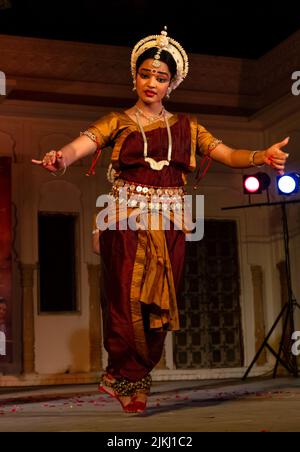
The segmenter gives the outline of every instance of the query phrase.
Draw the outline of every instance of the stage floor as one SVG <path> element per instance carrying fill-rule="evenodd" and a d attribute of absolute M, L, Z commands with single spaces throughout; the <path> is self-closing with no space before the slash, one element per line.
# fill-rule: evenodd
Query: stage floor
<path fill-rule="evenodd" d="M 31 432 L 78 432 L 82 431 L 113 432 L 208 432 L 216 431 L 237 432 L 259 432 L 263 431 L 278 432 L 293 432 L 300 431 L 300 379 L 287 378 L 239 381 L 191 381 L 154 383 L 148 409 L 145 414 L 127 415 L 122 413 L 118 402 L 97 392 L 97 386 L 91 385 L 19 389 L 1 389 L 0 394 L 0 432 L 26 431 Z"/>

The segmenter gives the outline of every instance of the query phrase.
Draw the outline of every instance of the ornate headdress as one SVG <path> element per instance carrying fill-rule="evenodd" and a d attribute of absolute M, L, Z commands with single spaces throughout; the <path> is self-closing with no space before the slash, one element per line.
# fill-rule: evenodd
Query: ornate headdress
<path fill-rule="evenodd" d="M 150 48 L 157 48 L 158 50 L 154 58 L 153 67 L 160 67 L 160 55 L 163 49 L 164 50 L 170 53 L 176 62 L 177 72 L 171 82 L 168 91 L 168 95 L 173 90 L 177 88 L 187 75 L 189 68 L 188 57 L 182 46 L 175 40 L 167 36 L 167 27 L 164 28 L 160 35 L 151 35 L 139 41 L 134 48 L 131 55 L 131 68 L 134 85 L 136 87 L 136 62 L 140 55 Z"/>

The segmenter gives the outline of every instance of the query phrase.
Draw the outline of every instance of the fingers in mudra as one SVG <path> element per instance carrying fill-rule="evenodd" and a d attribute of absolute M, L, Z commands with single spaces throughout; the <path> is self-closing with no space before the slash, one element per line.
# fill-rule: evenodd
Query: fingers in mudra
<path fill-rule="evenodd" d="M 45 155 L 42 161 L 45 166 L 49 165 L 53 165 L 55 164 L 57 160 L 61 158 L 61 153 L 55 151 L 51 151 Z"/>
<path fill-rule="evenodd" d="M 56 172 L 58 168 L 58 161 L 62 159 L 62 153 L 59 151 L 51 151 L 47 153 L 46 153 L 42 160 L 36 160 L 32 159 L 32 163 L 43 166 L 45 169 L 51 172 Z"/>
<path fill-rule="evenodd" d="M 281 146 L 282 147 L 288 144 L 290 138 L 286 138 L 286 139 L 279 143 L 270 147 L 267 151 L 266 154 L 266 163 L 272 167 L 272 168 L 276 169 L 282 173 L 282 172 L 285 168 L 286 163 L 289 156 L 289 154 L 281 150 Z"/>
<path fill-rule="evenodd" d="M 272 163 L 280 165 L 284 165 L 286 163 L 287 157 L 271 157 L 271 159 Z"/>
<path fill-rule="evenodd" d="M 280 170 L 284 170 L 285 169 L 285 165 L 272 164 L 273 168 Z"/>
<path fill-rule="evenodd" d="M 283 147 L 287 145 L 289 143 L 290 137 L 288 137 L 286 138 L 280 142 L 276 144 L 276 147 L 280 149 L 279 150 Z"/>
<path fill-rule="evenodd" d="M 278 158 L 271 156 L 269 159 L 271 166 L 278 167 L 278 166 L 283 167 L 285 166 L 286 160 L 285 158 Z"/>

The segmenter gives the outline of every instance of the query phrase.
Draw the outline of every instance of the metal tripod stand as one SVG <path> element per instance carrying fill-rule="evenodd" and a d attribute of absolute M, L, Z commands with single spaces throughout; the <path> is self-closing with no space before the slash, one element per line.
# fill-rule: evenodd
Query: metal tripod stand
<path fill-rule="evenodd" d="M 281 202 L 282 212 L 282 220 L 284 240 L 285 250 L 285 255 L 286 273 L 288 293 L 288 300 L 284 305 L 281 311 L 270 330 L 253 360 L 242 379 L 245 380 L 265 347 L 273 354 L 276 359 L 275 366 L 273 372 L 273 378 L 276 378 L 279 363 L 290 373 L 297 377 L 299 376 L 297 361 L 297 357 L 291 353 L 291 349 L 289 352 L 290 359 L 288 360 L 281 357 L 284 347 L 285 341 L 289 333 L 295 331 L 294 312 L 295 309 L 300 307 L 295 298 L 292 289 L 289 244 L 289 233 L 286 208 L 286 202 Z M 277 352 L 269 345 L 268 341 L 278 324 L 282 318 L 284 319 L 283 323 L 283 327 L 279 350 Z"/>
<path fill-rule="evenodd" d="M 273 372 L 273 378 L 276 378 L 279 363 L 290 373 L 297 377 L 299 376 L 297 361 L 297 357 L 293 355 L 291 349 L 286 351 L 285 355 L 289 354 L 289 359 L 281 356 L 283 354 L 286 338 L 291 339 L 288 332 L 294 332 L 295 330 L 294 313 L 295 309 L 300 307 L 293 294 L 292 288 L 290 262 L 289 241 L 289 233 L 286 208 L 286 204 L 293 204 L 300 203 L 300 200 L 293 200 L 295 201 L 272 202 L 222 208 L 222 210 L 230 210 L 268 206 L 281 205 L 282 211 L 282 221 L 284 241 L 285 251 L 286 274 L 288 291 L 288 300 L 284 305 L 280 313 L 275 321 L 250 365 L 242 379 L 245 380 L 265 347 L 271 352 L 276 359 L 275 366 Z M 283 320 L 283 328 L 278 353 L 273 349 L 268 342 L 271 336 L 282 318 Z"/>

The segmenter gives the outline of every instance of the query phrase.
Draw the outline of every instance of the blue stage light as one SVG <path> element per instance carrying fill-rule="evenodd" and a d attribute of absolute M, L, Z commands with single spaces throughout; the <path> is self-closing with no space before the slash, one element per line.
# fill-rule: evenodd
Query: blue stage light
<path fill-rule="evenodd" d="M 282 176 L 278 176 L 277 179 L 277 183 L 278 193 L 284 195 L 289 195 L 297 193 L 299 191 L 300 179 L 300 175 L 296 173 L 289 173 L 291 174 L 286 174 Z"/>

